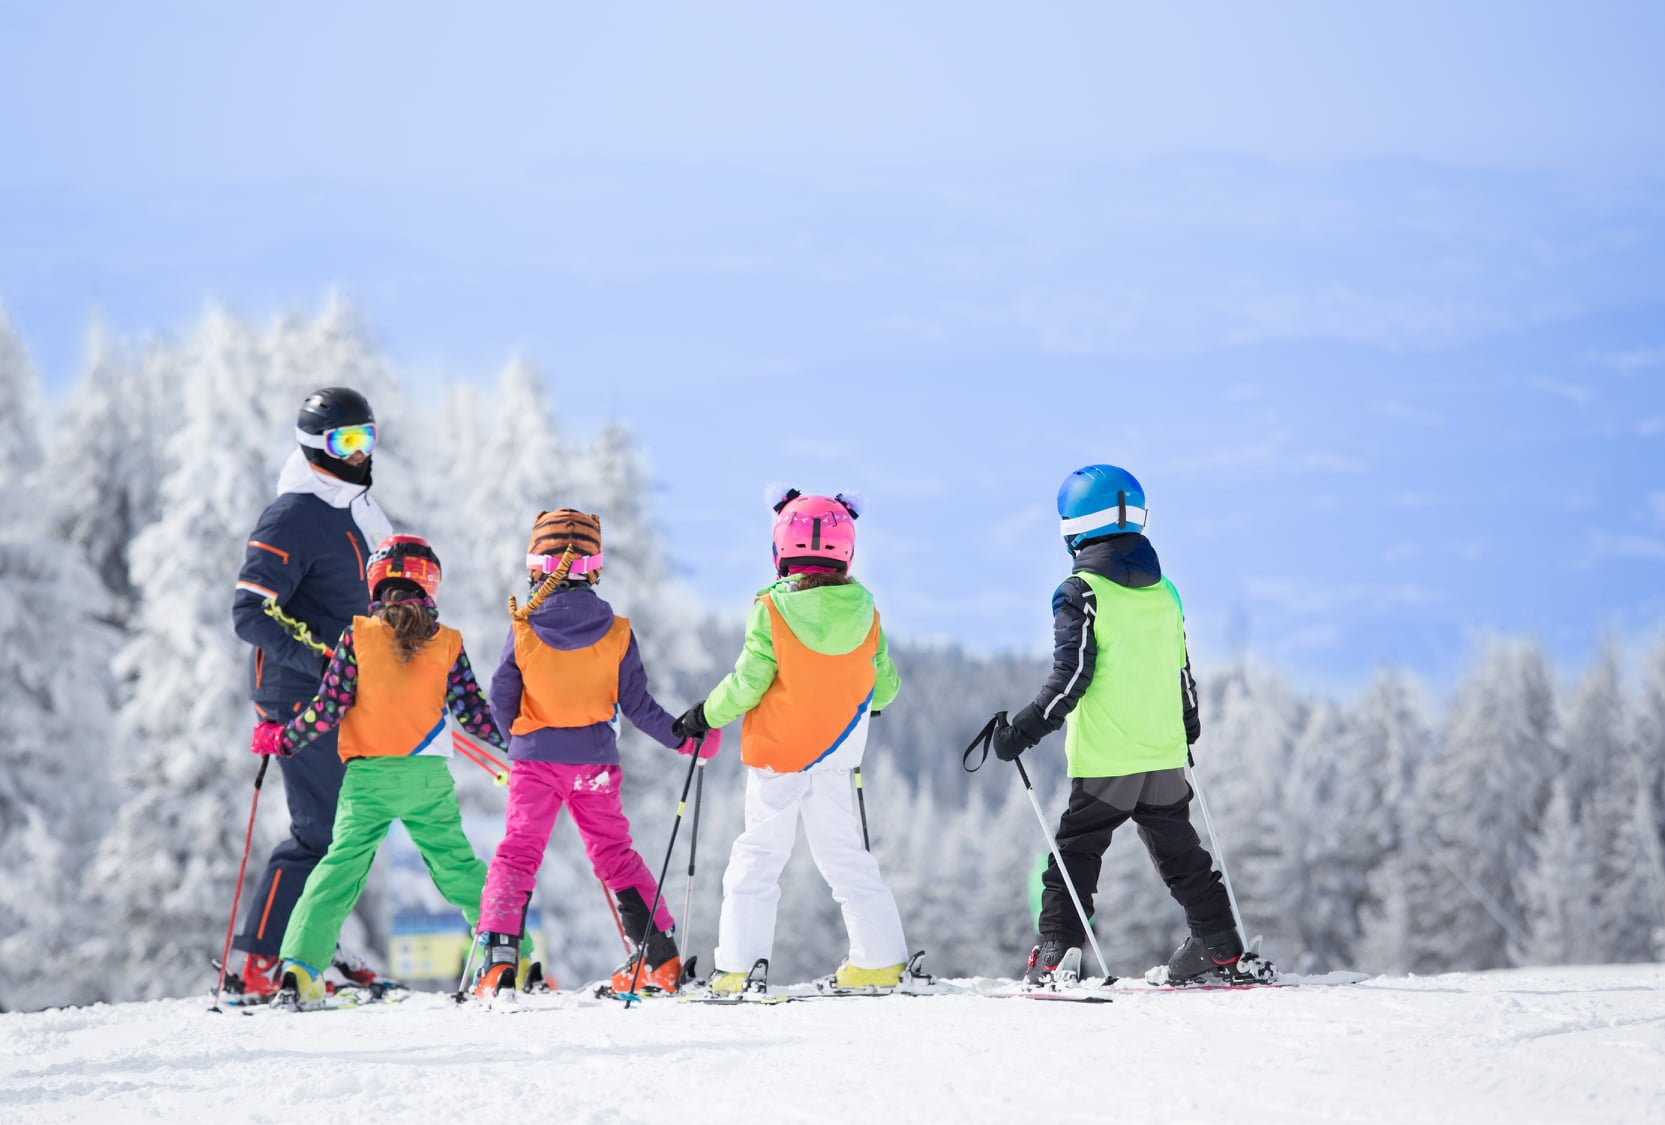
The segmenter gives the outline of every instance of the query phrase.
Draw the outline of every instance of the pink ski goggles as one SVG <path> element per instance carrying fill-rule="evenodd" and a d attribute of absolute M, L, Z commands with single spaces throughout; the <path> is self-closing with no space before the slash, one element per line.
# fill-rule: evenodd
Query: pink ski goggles
<path fill-rule="evenodd" d="M 553 574 L 560 568 L 561 555 L 551 556 L 535 554 L 528 554 L 525 559 L 528 570 L 536 573 Z M 603 554 L 598 551 L 595 555 L 584 556 L 574 559 L 568 571 L 568 575 L 582 575 L 601 569 L 603 565 Z"/>

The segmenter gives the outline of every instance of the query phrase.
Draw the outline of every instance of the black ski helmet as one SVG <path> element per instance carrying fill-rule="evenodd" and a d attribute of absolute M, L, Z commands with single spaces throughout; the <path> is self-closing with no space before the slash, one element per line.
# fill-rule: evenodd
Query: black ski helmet
<path fill-rule="evenodd" d="M 334 428 L 372 423 L 376 420 L 370 405 L 363 395 L 348 387 L 331 386 L 314 391 L 303 401 L 296 422 L 297 428 L 304 433 L 317 435 Z M 325 451 L 302 445 L 302 451 L 308 461 L 335 476 L 353 483 L 369 485 L 370 480 L 370 457 L 356 467 L 343 460 L 332 457 Z"/>
<path fill-rule="evenodd" d="M 369 403 L 359 392 L 347 387 L 325 387 L 313 392 L 303 401 L 297 420 L 297 427 L 310 434 L 321 434 L 330 429 L 346 426 L 367 424 L 376 421 Z"/>

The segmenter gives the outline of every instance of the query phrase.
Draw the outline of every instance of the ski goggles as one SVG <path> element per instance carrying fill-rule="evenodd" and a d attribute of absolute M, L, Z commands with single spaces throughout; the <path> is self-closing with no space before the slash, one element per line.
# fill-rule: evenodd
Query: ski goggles
<path fill-rule="evenodd" d="M 561 555 L 552 556 L 536 554 L 528 554 L 525 559 L 528 570 L 535 573 L 552 574 L 559 570 Z M 579 557 L 574 559 L 568 571 L 569 576 L 583 575 L 601 569 L 603 565 L 603 556 L 600 551 L 593 555 Z"/>
<path fill-rule="evenodd" d="M 329 429 L 320 434 L 312 434 L 297 428 L 296 433 L 297 441 L 304 446 L 325 451 L 331 457 L 344 460 L 359 452 L 369 456 L 376 444 L 377 434 L 375 423 L 366 423 Z"/>

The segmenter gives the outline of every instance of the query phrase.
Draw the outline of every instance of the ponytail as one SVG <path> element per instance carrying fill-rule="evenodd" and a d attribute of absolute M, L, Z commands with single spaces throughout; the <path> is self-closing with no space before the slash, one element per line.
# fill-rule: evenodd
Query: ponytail
<path fill-rule="evenodd" d="M 395 650 L 401 663 L 408 662 L 438 632 L 438 626 L 422 603 L 414 597 L 384 602 L 374 614 L 392 630 Z"/>

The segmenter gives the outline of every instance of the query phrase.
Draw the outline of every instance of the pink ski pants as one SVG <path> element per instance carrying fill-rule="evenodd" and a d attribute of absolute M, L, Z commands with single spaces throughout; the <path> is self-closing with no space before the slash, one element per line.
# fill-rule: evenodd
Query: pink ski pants
<path fill-rule="evenodd" d="M 646 904 L 653 904 L 657 887 L 651 872 L 632 846 L 628 821 L 623 811 L 619 791 L 621 772 L 618 765 L 552 763 L 537 761 L 515 761 L 510 772 L 505 834 L 490 864 L 481 899 L 479 931 L 518 934 L 554 822 L 563 803 L 568 806 L 596 875 L 612 895 L 633 886 Z M 655 925 L 662 931 L 669 931 L 674 922 L 663 901 L 655 913 Z"/>

